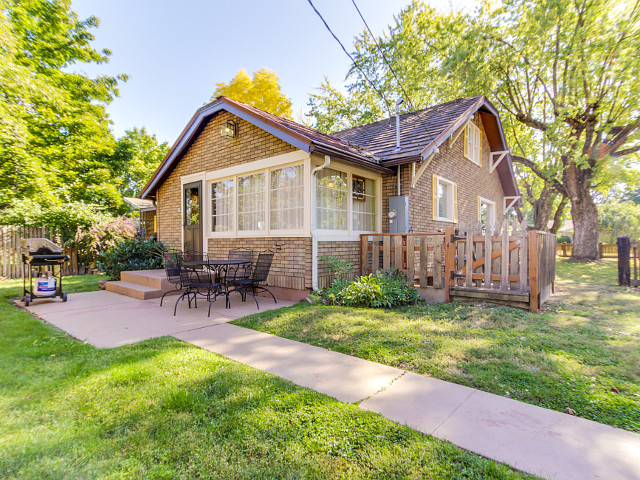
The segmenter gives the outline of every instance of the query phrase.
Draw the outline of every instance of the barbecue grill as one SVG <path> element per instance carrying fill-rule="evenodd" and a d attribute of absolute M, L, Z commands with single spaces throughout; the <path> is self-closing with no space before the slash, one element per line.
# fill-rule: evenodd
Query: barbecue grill
<path fill-rule="evenodd" d="M 21 239 L 21 245 L 23 264 L 23 284 L 24 288 L 23 299 L 27 307 L 35 298 L 47 298 L 58 297 L 65 303 L 68 295 L 62 291 L 62 266 L 70 258 L 62 253 L 62 248 L 49 240 L 42 238 Z M 33 289 L 33 281 L 36 277 L 36 290 Z"/>

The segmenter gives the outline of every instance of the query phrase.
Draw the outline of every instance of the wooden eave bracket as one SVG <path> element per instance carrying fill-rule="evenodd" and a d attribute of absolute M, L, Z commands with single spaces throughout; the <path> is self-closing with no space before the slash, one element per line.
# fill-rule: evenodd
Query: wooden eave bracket
<path fill-rule="evenodd" d="M 510 151 L 496 151 L 490 153 L 490 163 L 489 167 L 490 169 L 490 173 L 493 173 L 498 166 L 504 159 L 509 152 Z"/>
<path fill-rule="evenodd" d="M 436 150 L 428 156 L 424 161 L 423 160 L 416 171 L 416 162 L 413 162 L 412 165 L 411 188 L 415 188 L 416 185 L 422 175 L 428 166 L 435 155 L 440 150 L 436 149 Z"/>
<path fill-rule="evenodd" d="M 505 196 L 504 199 L 504 209 L 503 214 L 506 214 L 509 208 L 513 207 L 521 198 L 521 196 Z"/>
<path fill-rule="evenodd" d="M 464 131 L 468 124 L 473 120 L 473 116 L 472 116 L 457 130 L 455 134 L 449 137 L 449 147 L 452 147 L 455 142 Z"/>

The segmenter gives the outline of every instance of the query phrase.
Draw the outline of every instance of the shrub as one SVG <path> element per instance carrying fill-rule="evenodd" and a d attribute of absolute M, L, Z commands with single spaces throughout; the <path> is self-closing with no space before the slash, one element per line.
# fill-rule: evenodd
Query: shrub
<path fill-rule="evenodd" d="M 334 288 L 335 282 L 331 288 L 322 292 L 322 297 L 332 303 L 357 307 L 385 307 L 390 308 L 415 303 L 418 297 L 417 291 L 407 281 L 405 273 L 399 270 L 384 270 L 366 276 L 362 276 L 351 282 L 345 282 L 341 288 Z"/>
<path fill-rule="evenodd" d="M 557 238 L 557 242 L 558 244 L 565 243 L 572 243 L 572 240 L 570 236 L 566 235 L 561 235 Z"/>
<path fill-rule="evenodd" d="M 134 238 L 137 234 L 137 230 L 135 225 L 130 219 L 125 216 L 109 218 L 93 224 L 87 229 L 78 226 L 75 238 L 75 245 L 78 250 L 79 263 L 84 264 L 92 262 L 100 252 L 116 246 L 120 242 L 126 239 Z"/>
<path fill-rule="evenodd" d="M 146 240 L 136 237 L 119 241 L 113 246 L 99 252 L 97 256 L 97 266 L 111 279 L 119 279 L 121 271 L 136 270 L 157 269 L 163 267 L 163 260 L 162 256 L 164 249 L 162 243 L 155 240 Z"/>

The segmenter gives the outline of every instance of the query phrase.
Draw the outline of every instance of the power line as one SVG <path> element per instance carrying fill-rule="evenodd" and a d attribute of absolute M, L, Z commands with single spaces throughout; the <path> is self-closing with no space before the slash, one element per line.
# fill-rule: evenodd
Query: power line
<path fill-rule="evenodd" d="M 346 49 L 342 43 L 334 33 L 318 10 L 316 8 L 312 2 L 312 0 L 308 0 L 308 2 L 318 16 L 322 21 L 326 28 L 331 34 L 336 41 L 338 42 L 342 49 L 345 53 L 350 59 L 352 63 L 360 72 L 367 81 L 384 102 L 390 116 L 392 115 L 388 101 L 384 95 L 369 78 L 364 71 L 351 55 Z"/>
<path fill-rule="evenodd" d="M 355 8 L 372 38 L 385 63 L 388 67 L 396 81 L 408 103 L 413 111 L 416 111 L 416 108 L 392 67 L 376 39 L 373 33 L 367 23 L 355 1 L 356 0 L 351 0 Z"/>

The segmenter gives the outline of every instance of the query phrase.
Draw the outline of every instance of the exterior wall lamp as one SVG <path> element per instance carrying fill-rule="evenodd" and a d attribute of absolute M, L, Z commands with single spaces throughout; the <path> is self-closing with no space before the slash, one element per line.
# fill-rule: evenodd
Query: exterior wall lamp
<path fill-rule="evenodd" d="M 228 120 L 225 124 L 223 124 L 221 128 L 220 133 L 222 137 L 231 138 L 233 138 L 237 136 L 237 129 L 238 125 L 237 122 L 236 122 L 232 120 Z"/>

